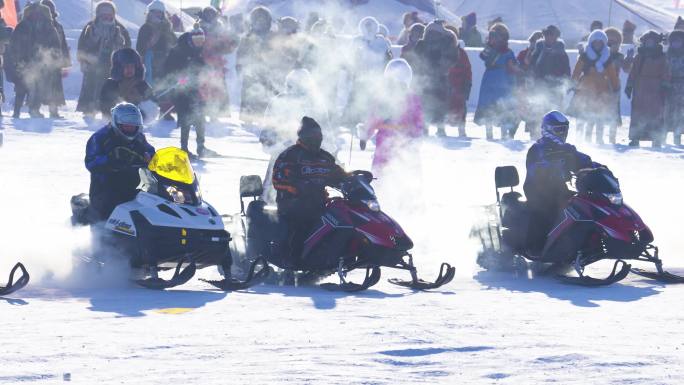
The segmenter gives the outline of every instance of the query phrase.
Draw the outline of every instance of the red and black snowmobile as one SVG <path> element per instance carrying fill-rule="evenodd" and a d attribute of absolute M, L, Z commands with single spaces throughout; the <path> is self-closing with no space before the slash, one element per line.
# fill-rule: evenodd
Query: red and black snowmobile
<path fill-rule="evenodd" d="M 482 241 L 483 250 L 478 257 L 478 264 L 487 269 L 502 269 L 526 266 L 526 260 L 540 263 L 543 268 L 540 272 L 557 274 L 563 281 L 584 286 L 598 286 L 612 284 L 625 278 L 630 272 L 665 283 L 684 283 L 684 278 L 664 271 L 657 247 L 652 244 L 654 237 L 651 231 L 634 210 L 624 203 L 618 180 L 607 168 L 602 167 L 579 170 L 575 176 L 576 194 L 569 199 L 567 205 L 548 234 L 542 248 L 533 246 L 529 232 L 534 220 L 521 194 L 512 189 L 519 184 L 519 177 L 515 166 L 496 167 L 495 174 L 497 205 L 489 208 L 489 223 L 483 228 L 477 228 L 474 232 Z M 598 279 L 585 274 L 586 266 L 602 260 L 615 260 L 612 271 L 606 278 Z M 656 271 L 650 271 L 634 268 L 625 261 L 640 261 L 655 264 Z M 575 270 L 576 276 L 564 275 L 569 270 Z M 511 188 L 501 196 L 500 188 Z"/>
<path fill-rule="evenodd" d="M 412 278 L 408 281 L 389 279 L 390 283 L 418 290 L 425 290 L 437 288 L 451 281 L 456 270 L 447 263 L 442 263 L 439 275 L 435 282 L 427 282 L 419 279 L 409 250 L 413 248 L 413 243 L 398 224 L 381 210 L 374 191 L 370 184 L 373 178 L 371 173 L 366 171 L 355 171 L 335 189 L 342 195 L 328 199 L 324 213 L 304 244 L 301 255 L 292 255 L 289 239 L 291 235 L 284 221 L 279 218 L 276 207 L 267 206 L 260 198 L 263 190 L 261 178 L 257 176 L 242 176 L 240 184 L 242 212 L 233 219 L 242 229 L 236 229 L 244 244 L 246 261 L 252 258 L 264 258 L 270 263 L 282 269 L 281 276 L 293 277 L 299 282 L 309 280 L 314 281 L 337 272 L 341 284 L 321 284 L 324 289 L 350 292 L 364 290 L 376 284 L 381 278 L 381 267 L 389 267 L 408 271 Z M 366 269 L 365 280 L 359 284 L 347 281 L 346 274 L 357 269 Z M 246 210 L 242 198 L 253 198 Z"/>
<path fill-rule="evenodd" d="M 15 292 L 26 286 L 29 282 L 30 276 L 28 272 L 22 263 L 17 263 L 12 269 L 9 276 L 8 282 L 6 286 L 0 286 L 0 296 L 7 295 Z M 14 278 L 17 271 L 21 271 L 21 276 L 15 280 Z"/>

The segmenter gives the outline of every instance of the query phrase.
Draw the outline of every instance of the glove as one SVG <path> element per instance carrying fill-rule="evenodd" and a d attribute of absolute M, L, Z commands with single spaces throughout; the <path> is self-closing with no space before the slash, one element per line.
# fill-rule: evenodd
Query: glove
<path fill-rule="evenodd" d="M 630 99 L 632 98 L 633 88 L 632 86 L 626 86 L 624 92 L 628 99 Z"/>
<path fill-rule="evenodd" d="M 360 140 L 360 148 L 361 150 L 365 150 L 366 149 L 367 141 L 365 140 Z"/>
<path fill-rule="evenodd" d="M 126 147 L 119 146 L 114 148 L 108 155 L 109 158 L 115 166 L 122 167 L 131 166 L 145 163 L 144 157 L 132 150 Z"/>

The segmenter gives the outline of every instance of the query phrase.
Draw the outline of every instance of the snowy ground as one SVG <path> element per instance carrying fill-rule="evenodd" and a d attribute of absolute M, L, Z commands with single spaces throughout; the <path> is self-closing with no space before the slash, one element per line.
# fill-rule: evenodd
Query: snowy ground
<path fill-rule="evenodd" d="M 393 384 L 397 383 L 598 384 L 684 384 L 684 340 L 682 304 L 684 286 L 667 287 L 634 277 L 610 287 L 594 289 L 571 287 L 547 279 L 532 280 L 480 271 L 474 264 L 476 252 L 467 234 L 476 216 L 478 206 L 493 201 L 493 167 L 503 164 L 523 165 L 528 141 L 490 142 L 482 140 L 483 129 L 468 127 L 473 140 L 428 140 L 410 162 L 422 170 L 376 181 L 382 208 L 400 222 L 416 242 L 416 261 L 426 278 L 432 279 L 441 260 L 457 265 L 458 276 L 450 285 L 430 293 L 413 293 L 382 282 L 367 292 L 347 296 L 310 288 L 259 286 L 245 292 L 225 293 L 213 291 L 196 279 L 177 289 L 159 293 L 131 286 L 117 271 L 91 277 L 72 270 L 72 253 L 88 244 L 88 231 L 69 228 L 69 196 L 88 190 L 88 175 L 82 163 L 85 142 L 92 131 L 74 113 L 66 113 L 66 121 L 3 119 L 4 144 L 0 149 L 0 176 L 3 185 L 0 212 L 0 280 L 15 260 L 24 260 L 34 276 L 30 286 L 8 298 L 0 298 L 0 384 L 42 383 L 203 384 L 250 383 Z M 609 165 L 621 179 L 626 201 L 638 210 L 653 230 L 667 265 L 684 272 L 684 240 L 675 221 L 684 215 L 680 197 L 684 151 L 676 148 L 631 150 L 624 147 L 579 145 L 598 161 Z M 267 161 L 254 135 L 226 122 L 212 127 L 207 145 L 229 157 L 209 161 L 197 167 L 205 199 L 227 214 L 239 209 L 237 187 L 240 174 L 263 173 Z M 148 134 L 156 148 L 178 144 L 178 131 L 156 126 Z M 368 168 L 371 154 L 354 149 L 350 168 Z M 384 270 L 384 278 L 401 274 Z M 200 271 L 199 277 L 211 275 L 214 271 Z M 346 149 L 341 159 L 348 163 Z"/>

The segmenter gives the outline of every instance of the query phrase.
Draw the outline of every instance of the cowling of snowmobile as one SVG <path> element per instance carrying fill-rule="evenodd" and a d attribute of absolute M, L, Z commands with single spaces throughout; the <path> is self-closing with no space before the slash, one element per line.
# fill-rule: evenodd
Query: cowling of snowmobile
<path fill-rule="evenodd" d="M 187 153 L 177 148 L 170 147 L 158 150 L 149 163 L 148 168 L 140 168 L 140 191 L 134 200 L 118 205 L 114 210 L 105 224 L 104 228 L 117 236 L 118 240 L 127 243 L 133 243 L 131 250 L 137 250 L 132 259 L 132 265 L 155 264 L 163 268 L 165 262 L 177 262 L 183 258 L 191 257 L 200 267 L 205 264 L 215 265 L 225 256 L 230 237 L 224 226 L 222 219 L 215 209 L 206 202 L 202 201 L 197 178 L 188 159 Z"/>
<path fill-rule="evenodd" d="M 535 251 L 529 242 L 528 231 L 533 218 L 525 202 L 520 199 L 522 195 L 512 190 L 518 183 L 517 171 L 513 166 L 497 167 L 495 174 L 498 212 L 498 218 L 494 219 L 492 206 L 487 209 L 489 221 L 484 228 L 474 227 L 472 234 L 478 236 L 484 248 L 478 257 L 478 263 L 487 269 L 516 269 L 523 258 L 549 264 L 548 271 L 561 270 L 571 266 L 577 273 L 578 277 L 560 276 L 563 280 L 570 283 L 591 286 L 605 285 L 620 281 L 631 272 L 650 278 L 670 283 L 683 283 L 684 279 L 663 270 L 657 247 L 652 245 L 654 238 L 653 233 L 634 210 L 624 203 L 617 178 L 605 167 L 581 170 L 576 175 L 577 194 L 569 198 L 566 206 L 548 235 L 541 251 Z M 585 267 L 599 260 L 616 260 L 612 271 L 606 279 L 595 279 L 584 274 Z M 632 268 L 624 260 L 633 260 L 653 263 L 658 270 L 654 273 Z M 500 196 L 499 188 L 510 187 L 511 191 Z"/>
<path fill-rule="evenodd" d="M 254 197 L 240 218 L 244 232 L 247 257 L 263 257 L 281 269 L 326 275 L 337 272 L 343 284 L 334 286 L 348 292 L 362 290 L 379 282 L 381 266 L 411 271 L 412 281 L 390 281 L 394 283 L 418 289 L 431 289 L 447 283 L 453 278 L 454 269 L 446 263 L 434 284 L 418 280 L 409 250 L 413 247 L 413 243 L 396 221 L 381 211 L 373 190 L 369 185 L 372 175 L 366 172 L 356 172 L 338 188 L 342 196 L 329 198 L 319 222 L 305 241 L 300 255 L 293 256 L 286 222 L 280 219 L 276 209 L 268 206 L 258 198 L 261 187 L 260 178 L 256 176 L 242 177 L 241 197 Z M 358 285 L 343 281 L 346 273 L 356 269 L 367 269 L 365 283 Z"/>

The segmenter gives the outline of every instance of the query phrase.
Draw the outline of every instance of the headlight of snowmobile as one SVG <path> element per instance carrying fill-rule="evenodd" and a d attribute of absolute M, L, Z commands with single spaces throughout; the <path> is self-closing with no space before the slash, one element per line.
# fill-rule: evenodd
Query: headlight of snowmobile
<path fill-rule="evenodd" d="M 362 202 L 367 205 L 368 208 L 372 211 L 380 211 L 380 206 L 377 200 L 373 199 L 371 200 L 363 200 Z"/>
<path fill-rule="evenodd" d="M 622 205 L 623 201 L 623 198 L 621 193 L 619 193 L 611 194 L 607 193 L 602 194 L 609 200 L 611 204 L 616 205 Z"/>
<path fill-rule="evenodd" d="M 185 197 L 182 191 L 178 190 L 175 186 L 167 186 L 166 190 L 175 203 L 180 204 L 184 204 L 185 202 Z"/>

